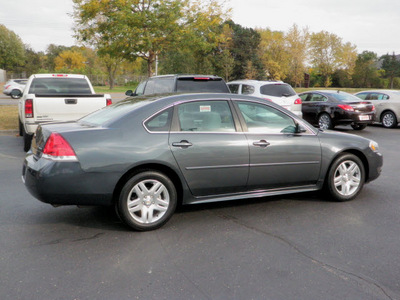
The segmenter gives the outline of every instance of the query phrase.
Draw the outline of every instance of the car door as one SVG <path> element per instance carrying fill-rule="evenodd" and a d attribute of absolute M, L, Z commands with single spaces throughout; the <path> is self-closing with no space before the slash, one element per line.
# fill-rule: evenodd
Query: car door
<path fill-rule="evenodd" d="M 373 92 L 369 93 L 366 99 L 367 100 L 374 104 L 376 111 L 377 121 L 380 121 L 380 117 L 382 113 L 389 105 L 389 96 L 383 93 L 376 92 Z"/>
<path fill-rule="evenodd" d="M 236 129 L 234 117 L 228 100 L 205 101 L 184 102 L 175 106 L 173 126 L 169 139 L 169 146 L 191 191 L 194 196 L 203 196 L 245 191 L 249 170 L 249 152 L 247 140 L 244 134 Z"/>
<path fill-rule="evenodd" d="M 302 108 L 303 118 L 307 121 L 315 125 L 318 121 L 318 115 L 323 111 L 327 111 L 330 113 L 329 109 L 326 108 L 330 105 L 328 105 L 328 98 L 318 93 L 310 93 L 306 94 L 302 94 L 301 96 L 302 102 Z M 308 95 L 305 97 L 303 96 Z M 302 99 L 305 98 L 304 100 Z"/>
<path fill-rule="evenodd" d="M 250 151 L 250 167 L 248 183 L 248 189 L 252 190 L 259 189 L 291 188 L 301 186 L 315 185 L 319 177 L 321 162 L 321 148 L 319 140 L 315 133 L 303 125 L 303 132 L 298 132 L 298 122 L 284 112 L 267 104 L 247 101 L 238 101 L 235 102 L 239 117 L 244 124 L 243 129 L 246 133 L 248 144 Z"/>

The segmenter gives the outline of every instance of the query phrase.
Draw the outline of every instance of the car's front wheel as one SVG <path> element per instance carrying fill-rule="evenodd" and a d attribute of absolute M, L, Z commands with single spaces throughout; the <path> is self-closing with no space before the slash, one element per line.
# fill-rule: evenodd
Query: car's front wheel
<path fill-rule="evenodd" d="M 322 113 L 318 118 L 318 122 L 319 128 L 325 130 L 329 129 L 333 129 L 333 125 L 330 115 L 326 113 Z"/>
<path fill-rule="evenodd" d="M 345 154 L 338 157 L 333 163 L 328 173 L 326 184 L 326 188 L 334 200 L 339 201 L 346 201 L 350 200 L 354 198 L 358 195 L 362 188 L 364 184 L 365 180 L 365 169 L 363 164 L 361 160 L 356 156 L 352 154 Z"/>
<path fill-rule="evenodd" d="M 116 204 L 118 213 L 123 222 L 133 229 L 140 231 L 147 231 L 156 229 L 162 226 L 170 219 L 174 212 L 177 204 L 177 194 L 176 189 L 172 181 L 165 174 L 155 171 L 144 171 L 135 175 L 126 182 L 120 194 L 119 200 Z"/>
<path fill-rule="evenodd" d="M 389 111 L 382 113 L 381 119 L 382 125 L 386 128 L 393 128 L 397 126 L 397 119 L 394 113 L 390 111 Z"/>

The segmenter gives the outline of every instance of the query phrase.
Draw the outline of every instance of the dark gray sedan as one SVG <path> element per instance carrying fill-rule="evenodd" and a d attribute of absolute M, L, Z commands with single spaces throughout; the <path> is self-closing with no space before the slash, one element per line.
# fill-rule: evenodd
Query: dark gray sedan
<path fill-rule="evenodd" d="M 280 106 L 263 99 L 243 95 L 223 94 L 191 94 L 127 99 L 89 115 L 76 122 L 47 124 L 39 127 L 34 137 L 31 150 L 27 154 L 23 167 L 23 180 L 30 193 L 41 201 L 55 205 L 114 205 L 121 219 L 130 227 L 137 230 L 152 230 L 165 224 L 172 215 L 178 203 L 191 204 L 311 191 L 323 189 L 336 201 L 352 200 L 361 190 L 364 184 L 377 178 L 380 174 L 383 160 L 376 142 L 360 137 L 343 133 L 320 131 Z"/>

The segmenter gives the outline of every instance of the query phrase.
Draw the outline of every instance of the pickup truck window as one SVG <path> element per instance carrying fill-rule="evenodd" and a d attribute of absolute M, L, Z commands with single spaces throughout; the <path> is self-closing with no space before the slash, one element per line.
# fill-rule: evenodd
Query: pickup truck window
<path fill-rule="evenodd" d="M 86 79 L 82 78 L 34 78 L 30 86 L 29 94 L 40 94 L 44 95 L 49 94 L 92 94 L 91 90 L 88 83 Z"/>

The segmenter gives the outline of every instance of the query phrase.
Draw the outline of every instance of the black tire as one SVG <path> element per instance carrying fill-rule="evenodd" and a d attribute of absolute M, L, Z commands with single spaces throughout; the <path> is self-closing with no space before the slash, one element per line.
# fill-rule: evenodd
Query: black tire
<path fill-rule="evenodd" d="M 352 124 L 351 127 L 355 130 L 362 130 L 366 128 L 367 126 L 367 124 Z"/>
<path fill-rule="evenodd" d="M 388 128 L 392 128 L 397 127 L 398 122 L 396 116 L 393 112 L 389 111 L 385 111 L 381 116 L 381 120 L 383 127 Z"/>
<path fill-rule="evenodd" d="M 318 124 L 319 128 L 324 130 L 329 129 L 333 129 L 333 126 L 334 128 L 330 115 L 326 113 L 321 113 L 318 118 Z"/>
<path fill-rule="evenodd" d="M 335 159 L 329 170 L 326 178 L 325 187 L 328 192 L 333 200 L 342 202 L 343 201 L 348 201 L 355 198 L 361 191 L 365 181 L 365 169 L 363 164 L 361 160 L 356 156 L 352 154 L 344 154 Z"/>
<path fill-rule="evenodd" d="M 24 129 L 23 131 L 23 138 L 24 146 L 23 148 L 25 152 L 29 151 L 30 149 L 33 135 L 28 134 Z"/>
<path fill-rule="evenodd" d="M 21 97 L 19 96 L 12 95 L 14 94 L 12 92 L 14 91 L 18 91 L 16 90 L 12 90 L 12 91 L 10 94 L 11 98 L 14 99 L 18 99 Z"/>
<path fill-rule="evenodd" d="M 19 136 L 23 136 L 23 135 L 24 130 L 22 122 L 19 120 L 21 119 L 18 120 L 19 124 Z"/>
<path fill-rule="evenodd" d="M 155 171 L 144 171 L 135 175 L 127 181 L 122 190 L 118 201 L 116 204 L 117 213 L 123 222 L 130 227 L 138 231 L 147 231 L 157 229 L 166 223 L 172 217 L 177 205 L 177 194 L 176 189 L 172 181 L 165 174 Z"/>

